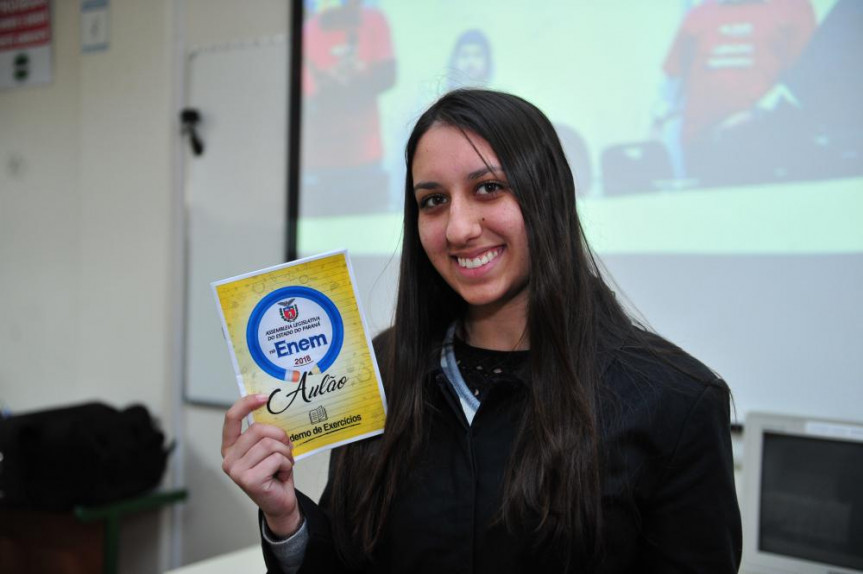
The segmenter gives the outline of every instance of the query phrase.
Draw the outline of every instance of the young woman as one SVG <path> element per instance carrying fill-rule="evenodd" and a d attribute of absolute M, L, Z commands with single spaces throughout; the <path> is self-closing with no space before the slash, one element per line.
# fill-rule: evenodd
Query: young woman
<path fill-rule="evenodd" d="M 389 402 L 385 434 L 332 451 L 329 483 L 318 506 L 293 488 L 291 444 L 282 430 L 257 424 L 240 433 L 242 418 L 267 400 L 251 396 L 240 400 L 227 412 L 223 438 L 224 469 L 261 509 L 264 555 L 271 572 L 463 572 L 736 573 L 740 558 L 740 517 L 735 493 L 729 431 L 729 388 L 701 363 L 629 318 L 603 279 L 586 242 L 576 211 L 573 177 L 551 123 L 537 108 L 516 96 L 481 90 L 463 90 L 446 94 L 419 119 L 406 147 L 407 173 L 401 270 L 394 324 L 374 341 Z"/>

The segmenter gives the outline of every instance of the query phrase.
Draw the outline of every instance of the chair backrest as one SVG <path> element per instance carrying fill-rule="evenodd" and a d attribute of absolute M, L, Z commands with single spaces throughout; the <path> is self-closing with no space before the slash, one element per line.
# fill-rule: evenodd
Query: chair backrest
<path fill-rule="evenodd" d="M 673 178 L 672 171 L 668 153 L 664 145 L 657 141 L 645 141 L 613 145 L 603 151 L 601 159 L 604 195 L 617 195 L 656 190 L 656 182 Z"/>

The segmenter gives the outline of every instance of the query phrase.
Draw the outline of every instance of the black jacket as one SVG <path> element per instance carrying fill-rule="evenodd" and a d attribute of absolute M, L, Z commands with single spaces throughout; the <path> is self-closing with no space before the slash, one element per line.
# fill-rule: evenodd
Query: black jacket
<path fill-rule="evenodd" d="M 605 369 L 600 422 L 604 455 L 603 498 L 605 552 L 597 572 L 603 574 L 658 573 L 729 574 L 738 571 L 741 548 L 740 516 L 735 492 L 729 428 L 729 401 L 727 387 L 692 357 L 678 355 L 660 360 L 645 351 L 621 348 L 610 352 Z M 391 509 L 382 541 L 364 572 L 457 573 L 562 572 L 563 568 L 553 553 L 532 547 L 529 531 L 513 534 L 493 521 L 500 506 L 502 482 L 518 423 L 525 404 L 525 382 L 509 379 L 498 381 L 485 397 L 470 427 L 445 376 L 438 371 L 428 381 L 430 439 Z M 307 521 L 310 537 L 301 573 L 348 572 L 339 561 L 332 540 L 326 511 L 329 494 L 326 489 L 318 506 L 300 493 L 301 509 Z M 270 572 L 282 571 L 264 543 L 265 560 Z M 569 571 L 586 572 L 583 565 L 575 564 Z"/>

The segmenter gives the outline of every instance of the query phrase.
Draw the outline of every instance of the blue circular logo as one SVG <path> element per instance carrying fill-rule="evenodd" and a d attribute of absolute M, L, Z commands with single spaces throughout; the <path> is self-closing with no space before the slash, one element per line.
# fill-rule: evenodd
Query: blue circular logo
<path fill-rule="evenodd" d="M 325 372 L 334 362 L 340 353 L 344 339 L 344 329 L 341 315 L 333 302 L 319 291 L 303 286 L 282 287 L 270 293 L 258 302 L 250 316 L 246 332 L 247 345 L 254 361 L 265 372 L 279 380 L 290 380 L 294 374 L 313 370 L 316 366 L 318 371 Z"/>

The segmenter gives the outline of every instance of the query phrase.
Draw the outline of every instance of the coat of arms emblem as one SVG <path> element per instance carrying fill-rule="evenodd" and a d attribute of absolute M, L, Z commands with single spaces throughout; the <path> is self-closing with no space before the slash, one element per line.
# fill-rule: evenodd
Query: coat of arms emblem
<path fill-rule="evenodd" d="M 295 299 L 290 299 L 290 300 L 281 302 L 279 303 L 280 307 L 279 311 L 281 316 L 286 322 L 290 323 L 296 320 L 298 316 L 298 306 L 294 303 Z"/>

